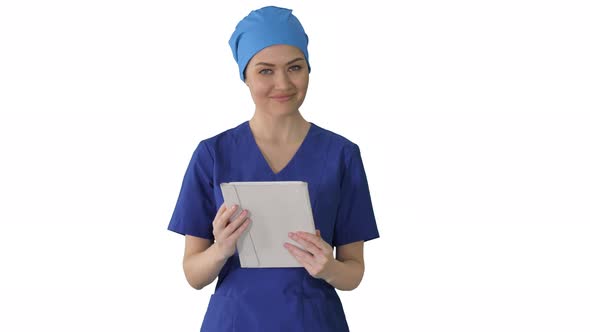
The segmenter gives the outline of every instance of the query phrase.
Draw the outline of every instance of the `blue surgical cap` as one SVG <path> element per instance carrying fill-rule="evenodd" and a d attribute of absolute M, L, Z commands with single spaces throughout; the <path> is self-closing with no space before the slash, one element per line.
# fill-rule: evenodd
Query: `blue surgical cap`
<path fill-rule="evenodd" d="M 253 11 L 239 22 L 229 41 L 233 56 L 238 65 L 241 79 L 245 82 L 244 72 L 247 65 L 251 58 L 257 53 L 266 47 L 278 44 L 284 44 L 298 47 L 304 55 L 309 69 L 310 70 L 308 53 L 307 49 L 308 41 L 308 37 L 298 19 L 292 14 L 292 10 L 273 6 L 268 6 Z"/>

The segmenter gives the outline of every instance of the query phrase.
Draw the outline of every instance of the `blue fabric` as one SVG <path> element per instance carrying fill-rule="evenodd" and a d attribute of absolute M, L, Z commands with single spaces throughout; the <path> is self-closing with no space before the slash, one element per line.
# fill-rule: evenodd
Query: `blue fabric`
<path fill-rule="evenodd" d="M 300 147 L 286 167 L 276 174 L 270 168 L 256 144 L 248 122 L 244 122 L 236 127 L 199 143 L 191 158 L 168 230 L 213 240 L 212 223 L 218 208 L 224 203 L 219 184 L 223 182 L 240 181 L 306 181 L 308 185 L 314 220 L 324 240 L 335 247 L 358 241 L 366 241 L 379 237 L 371 201 L 367 180 L 358 146 L 345 138 L 312 123 L 309 131 Z M 304 268 L 241 268 L 237 252 L 226 263 L 220 272 L 215 291 L 211 298 L 201 331 L 348 331 L 345 315 L 339 298 L 334 288 L 324 280 L 313 278 Z"/>
<path fill-rule="evenodd" d="M 241 79 L 245 80 L 244 72 L 247 65 L 251 58 L 257 53 L 266 47 L 278 44 L 284 44 L 298 47 L 303 53 L 310 71 L 308 50 L 307 52 L 308 37 L 298 19 L 292 14 L 292 10 L 284 8 L 272 6 L 268 6 L 251 12 L 238 23 L 229 41 L 233 56 L 238 65 Z"/>

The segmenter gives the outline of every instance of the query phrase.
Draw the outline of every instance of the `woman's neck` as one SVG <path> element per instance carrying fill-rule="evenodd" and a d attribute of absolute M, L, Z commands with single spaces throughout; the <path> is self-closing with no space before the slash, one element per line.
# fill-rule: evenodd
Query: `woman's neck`
<path fill-rule="evenodd" d="M 311 124 L 303 118 L 299 112 L 290 115 L 278 116 L 270 116 L 262 113 L 256 112 L 249 122 L 250 127 L 253 134 L 256 139 L 265 142 L 280 144 L 296 143 L 301 141 L 307 133 Z"/>

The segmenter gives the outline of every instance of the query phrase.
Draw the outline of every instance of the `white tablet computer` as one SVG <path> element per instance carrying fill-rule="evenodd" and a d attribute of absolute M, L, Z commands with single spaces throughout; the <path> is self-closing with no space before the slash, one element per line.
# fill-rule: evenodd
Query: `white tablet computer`
<path fill-rule="evenodd" d="M 248 210 L 251 223 L 238 241 L 237 246 L 241 267 L 245 268 L 266 267 L 302 267 L 283 245 L 286 241 L 302 248 L 299 244 L 289 238 L 288 232 L 303 231 L 315 234 L 315 226 L 310 201 L 307 183 L 298 181 L 272 181 L 270 182 L 232 182 L 220 184 L 223 197 L 227 207 L 237 204 L 239 208 L 230 220 L 234 220 L 237 215 L 244 209 Z"/>

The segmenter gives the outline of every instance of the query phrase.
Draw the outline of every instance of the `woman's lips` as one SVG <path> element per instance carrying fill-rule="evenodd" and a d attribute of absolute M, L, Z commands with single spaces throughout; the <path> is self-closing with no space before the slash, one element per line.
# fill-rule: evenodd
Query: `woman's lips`
<path fill-rule="evenodd" d="M 276 96 L 272 96 L 271 98 L 276 101 L 280 102 L 284 102 L 289 100 L 295 95 L 280 95 Z"/>

